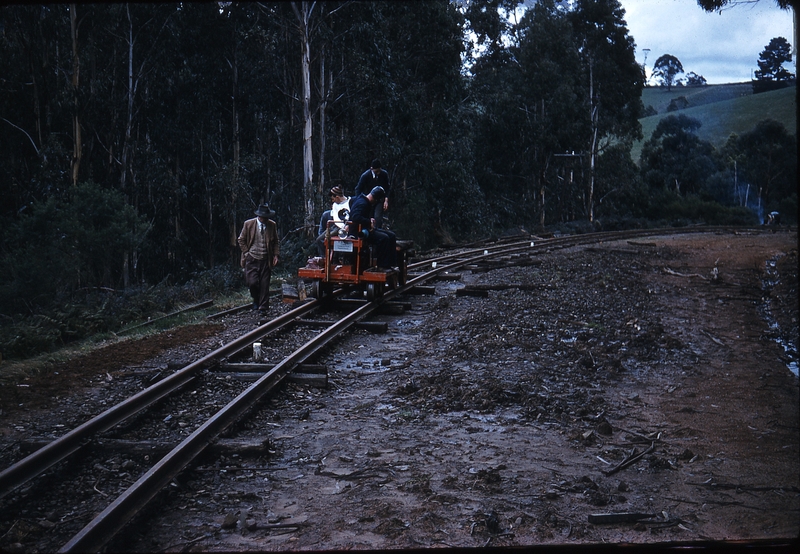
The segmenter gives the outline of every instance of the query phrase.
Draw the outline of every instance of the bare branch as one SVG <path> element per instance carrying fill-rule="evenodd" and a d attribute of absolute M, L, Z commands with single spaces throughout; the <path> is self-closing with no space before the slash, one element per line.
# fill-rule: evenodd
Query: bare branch
<path fill-rule="evenodd" d="M 25 134 L 27 136 L 36 152 L 37 156 L 39 155 L 39 150 L 31 136 L 25 130 L 18 126 L 14 124 L 8 120 L 4 118 L 0 118 L 1 119 L 6 122 L 13 127 L 19 130 Z"/>

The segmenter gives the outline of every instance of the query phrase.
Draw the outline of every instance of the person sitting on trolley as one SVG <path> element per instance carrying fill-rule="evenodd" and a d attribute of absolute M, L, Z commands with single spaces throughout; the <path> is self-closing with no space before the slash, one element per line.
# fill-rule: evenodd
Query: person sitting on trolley
<path fill-rule="evenodd" d="M 374 215 L 374 206 L 386 198 L 385 188 L 376 185 L 368 194 L 362 193 L 350 201 L 350 219 L 352 223 L 348 227 L 348 232 L 354 235 L 358 233 L 369 243 L 375 245 L 378 269 L 387 270 L 396 267 L 396 236 L 392 231 L 376 228 Z"/>
<path fill-rule="evenodd" d="M 345 222 L 349 220 L 349 211 L 350 197 L 345 197 L 342 187 L 337 185 L 330 190 L 330 195 L 332 206 L 330 210 L 326 210 L 322 215 L 320 220 L 316 244 L 319 257 L 325 258 L 325 237 L 329 221 L 335 222 L 331 228 L 331 234 L 337 234 L 344 226 Z"/>

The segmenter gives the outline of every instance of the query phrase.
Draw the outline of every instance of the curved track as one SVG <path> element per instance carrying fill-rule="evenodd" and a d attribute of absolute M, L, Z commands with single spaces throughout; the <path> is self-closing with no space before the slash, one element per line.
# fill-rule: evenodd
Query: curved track
<path fill-rule="evenodd" d="M 409 265 L 410 274 L 407 284 L 353 310 L 284 358 L 157 462 L 130 487 L 61 548 L 61 552 L 98 551 L 167 484 L 201 453 L 215 438 L 245 415 L 248 410 L 299 365 L 311 359 L 335 338 L 378 309 L 381 305 L 442 274 L 465 266 L 491 263 L 511 256 L 532 255 L 553 249 L 613 240 L 640 238 L 657 235 L 731 231 L 731 228 L 704 227 L 599 233 L 543 239 L 526 237 L 521 240 L 471 249 L 419 261 Z M 99 434 L 115 426 L 182 388 L 200 372 L 250 348 L 252 344 L 290 325 L 331 299 L 310 300 L 281 316 L 236 339 L 91 419 L 0 473 L 0 498 L 73 454 Z M 347 291 L 337 290 L 330 296 L 335 297 Z"/>

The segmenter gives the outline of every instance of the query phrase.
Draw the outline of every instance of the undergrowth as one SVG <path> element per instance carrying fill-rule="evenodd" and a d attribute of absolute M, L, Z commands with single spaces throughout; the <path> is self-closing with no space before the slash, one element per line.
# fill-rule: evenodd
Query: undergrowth
<path fill-rule="evenodd" d="M 106 289 L 81 289 L 67 296 L 54 299 L 51 307 L 25 314 L 0 314 L 0 350 L 4 360 L 21 360 L 52 352 L 83 341 L 102 341 L 148 320 L 158 318 L 209 300 L 214 300 L 213 311 L 220 311 L 228 304 L 247 302 L 240 269 L 223 266 L 195 274 L 191 280 L 179 286 L 164 282 L 153 286 L 131 287 L 122 291 Z M 165 319 L 161 326 L 175 324 L 174 318 L 184 321 L 201 316 L 206 312 L 188 312 L 183 315 Z"/>

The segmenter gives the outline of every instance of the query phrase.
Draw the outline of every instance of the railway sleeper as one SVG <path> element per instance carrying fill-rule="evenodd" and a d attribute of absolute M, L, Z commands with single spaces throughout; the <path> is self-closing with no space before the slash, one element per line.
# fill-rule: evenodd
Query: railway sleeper
<path fill-rule="evenodd" d="M 217 375 L 221 375 L 241 381 L 256 381 L 273 368 L 275 364 L 263 363 L 221 363 L 215 373 Z M 328 384 L 328 372 L 326 366 L 317 364 L 300 364 L 290 373 L 284 378 L 289 382 L 320 388 L 327 388 Z"/>
<path fill-rule="evenodd" d="M 285 377 L 285 381 L 319 388 L 327 388 L 328 384 L 327 374 L 322 375 L 316 374 L 309 374 L 291 373 Z M 238 381 L 249 382 L 254 382 L 261 378 L 263 374 L 248 372 L 227 372 L 219 374 Z"/>
<path fill-rule="evenodd" d="M 387 301 L 378 306 L 378 313 L 384 315 L 401 315 L 412 306 L 410 303 L 395 301 Z M 338 307 L 349 312 L 356 307 L 366 304 L 366 300 L 354 299 L 337 299 L 330 304 L 334 307 Z"/>
<path fill-rule="evenodd" d="M 375 322 L 361 321 L 354 324 L 354 327 L 376 333 L 386 333 L 388 330 L 388 323 L 384 322 Z M 296 324 L 314 328 L 325 328 L 331 325 L 332 321 L 319 320 L 302 319 L 298 320 Z"/>

